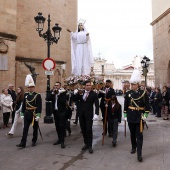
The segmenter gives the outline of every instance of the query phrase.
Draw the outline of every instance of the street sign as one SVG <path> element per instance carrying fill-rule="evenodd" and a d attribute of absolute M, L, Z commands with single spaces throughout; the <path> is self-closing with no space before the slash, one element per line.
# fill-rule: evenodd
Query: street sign
<path fill-rule="evenodd" d="M 43 61 L 42 65 L 44 69 L 45 70 L 49 71 L 50 69 L 50 71 L 55 69 L 56 65 L 56 64 L 54 60 L 50 58 L 47 58 Z"/>
<path fill-rule="evenodd" d="M 47 75 L 53 75 L 54 73 L 54 71 L 46 70 L 45 73 Z"/>

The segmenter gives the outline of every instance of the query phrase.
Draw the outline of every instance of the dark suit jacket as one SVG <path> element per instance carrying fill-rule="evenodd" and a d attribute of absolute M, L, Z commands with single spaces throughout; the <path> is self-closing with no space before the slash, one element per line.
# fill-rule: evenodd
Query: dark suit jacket
<path fill-rule="evenodd" d="M 10 94 L 14 102 L 16 101 L 16 94 L 14 90 L 12 90 L 12 91 L 8 89 L 8 94 Z"/>
<path fill-rule="evenodd" d="M 24 99 L 22 107 L 22 110 L 21 111 L 24 116 L 24 119 L 27 119 L 32 120 L 33 116 L 33 111 L 31 110 L 27 110 L 26 107 L 30 107 L 32 106 L 37 107 L 35 111 L 35 114 L 39 113 L 40 115 L 42 111 L 42 102 L 41 95 L 35 92 L 31 93 L 33 94 L 27 93 L 24 94 Z"/>
<path fill-rule="evenodd" d="M 66 92 L 64 92 L 58 95 L 57 103 L 58 111 L 59 112 L 66 112 L 66 98 L 67 100 Z M 46 98 L 47 101 L 52 101 L 52 108 L 54 112 L 55 109 L 56 95 L 56 93 L 55 95 L 51 89 L 51 92 L 50 93 Z"/>
<path fill-rule="evenodd" d="M 88 116 L 93 118 L 93 104 L 95 104 L 95 114 L 99 115 L 99 103 L 97 95 L 94 91 L 91 90 L 89 93 L 88 97 L 87 98 L 85 102 L 83 99 L 84 92 L 82 95 L 78 93 L 78 94 L 75 95 L 75 99 L 79 101 L 79 108 L 82 108 L 80 109 L 79 110 L 79 116 L 83 115 L 83 113 L 86 115 L 90 115 Z"/>
<path fill-rule="evenodd" d="M 105 104 L 105 98 L 110 99 L 112 95 L 115 95 L 115 92 L 113 88 L 109 88 L 108 92 L 106 93 L 108 94 L 100 93 L 99 91 L 98 98 L 101 98 L 100 104 L 100 108 L 105 110 L 105 106 L 106 102 Z M 104 89 L 102 88 L 101 90 L 105 90 L 105 87 Z"/>
<path fill-rule="evenodd" d="M 122 112 L 122 108 L 120 104 L 118 108 L 115 106 L 114 105 L 114 109 L 112 109 L 112 105 L 113 104 L 109 103 L 108 108 L 108 118 L 111 119 L 118 119 L 118 123 L 119 121 L 121 123 Z"/>
<path fill-rule="evenodd" d="M 143 112 L 149 113 L 150 109 L 149 102 L 149 98 L 147 94 L 147 93 L 142 90 L 138 89 L 137 91 L 130 90 L 125 93 L 124 108 L 124 113 L 127 113 L 127 121 L 130 123 L 140 123 L 141 118 L 141 114 L 145 113 Z M 129 106 L 134 107 L 138 107 L 136 106 L 143 107 L 144 107 L 144 110 L 133 110 L 129 108 Z M 134 99 L 135 103 L 131 101 L 133 101 Z"/>
<path fill-rule="evenodd" d="M 8 89 L 8 94 L 10 94 L 12 98 L 13 102 L 13 111 L 15 109 L 16 101 L 16 94 L 14 90 L 12 90 L 12 91 Z"/>

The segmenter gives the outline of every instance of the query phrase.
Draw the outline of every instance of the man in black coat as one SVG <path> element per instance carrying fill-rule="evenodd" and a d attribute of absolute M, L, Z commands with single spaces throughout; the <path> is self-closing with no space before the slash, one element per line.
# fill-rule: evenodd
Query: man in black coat
<path fill-rule="evenodd" d="M 61 84 L 60 82 L 56 82 L 53 89 L 49 95 L 46 99 L 48 101 L 52 101 L 52 106 L 54 118 L 56 130 L 58 136 L 58 140 L 52 145 L 56 145 L 61 144 L 61 148 L 65 148 L 64 140 L 65 134 L 65 125 L 67 116 L 66 113 L 66 104 L 67 98 L 66 91 L 63 89 L 61 89 Z"/>
<path fill-rule="evenodd" d="M 112 83 L 111 80 L 106 80 L 106 84 L 105 87 L 100 90 L 99 91 L 98 98 L 101 98 L 100 104 L 100 108 L 102 113 L 103 121 L 103 127 L 104 125 L 105 114 L 106 108 L 106 100 L 104 99 L 110 99 L 114 94 L 115 96 L 115 92 L 113 88 L 111 88 Z M 108 119 L 108 115 L 107 113 L 106 121 L 105 132 L 103 132 L 103 135 L 107 134 L 107 129 Z M 112 133 L 113 133 L 111 128 L 110 128 L 108 124 L 108 132 L 110 137 L 112 137 Z"/>
<path fill-rule="evenodd" d="M 99 103 L 97 95 L 94 91 L 91 90 L 91 83 L 90 81 L 86 81 L 85 84 L 85 91 L 80 91 L 76 94 L 75 99 L 79 101 L 79 108 L 80 106 L 81 110 L 79 110 L 79 119 L 80 125 L 84 140 L 85 145 L 83 146 L 82 150 L 84 150 L 88 149 L 89 151 L 89 153 L 93 153 L 92 144 L 93 132 L 92 134 L 93 116 L 93 106 L 95 103 L 95 114 L 98 115 L 99 113 Z"/>
<path fill-rule="evenodd" d="M 155 96 L 156 92 L 155 93 L 155 88 L 153 88 L 150 94 L 149 98 L 149 102 L 152 109 L 152 114 L 154 114 L 155 116 L 156 112 L 154 101 Z"/>
<path fill-rule="evenodd" d="M 13 125 L 15 115 L 15 111 L 16 99 L 16 94 L 14 90 L 13 91 L 14 85 L 13 84 L 9 84 L 8 87 L 8 94 L 10 94 L 13 100 L 13 106 L 12 104 L 13 109 L 12 114 L 12 123 Z"/>
<path fill-rule="evenodd" d="M 139 88 L 140 78 L 140 72 L 136 68 L 132 74 L 130 81 L 132 90 L 130 90 L 125 93 L 124 110 L 124 116 L 125 120 L 127 120 L 130 131 L 131 139 L 131 143 L 132 147 L 131 154 L 134 154 L 136 151 L 136 147 L 137 149 L 137 158 L 140 163 L 142 160 L 142 155 L 143 135 L 143 120 L 147 118 L 150 109 L 149 104 L 149 98 L 146 92 L 147 91 L 142 90 Z"/>
<path fill-rule="evenodd" d="M 41 116 L 42 106 L 42 101 L 41 96 L 40 94 L 35 92 L 35 84 L 30 82 L 28 86 L 28 92 L 24 94 L 24 99 L 21 111 L 21 118 L 24 119 L 24 125 L 22 138 L 20 144 L 19 144 L 15 146 L 25 148 L 26 146 L 27 137 L 30 124 L 32 124 L 33 128 L 33 132 L 32 145 L 33 147 L 36 146 L 36 142 L 38 137 L 38 122 Z"/>

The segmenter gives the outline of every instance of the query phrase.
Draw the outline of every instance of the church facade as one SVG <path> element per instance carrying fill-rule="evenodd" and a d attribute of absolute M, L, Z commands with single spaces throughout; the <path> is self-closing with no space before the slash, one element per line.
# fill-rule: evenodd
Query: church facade
<path fill-rule="evenodd" d="M 50 76 L 51 80 L 51 87 L 53 86 L 55 81 L 62 81 L 62 74 L 61 64 L 66 64 L 66 75 L 70 76 L 69 75 L 71 71 L 70 44 L 70 36 L 66 29 L 68 28 L 71 30 L 76 30 L 77 26 L 77 12 L 78 4 L 77 0 L 53 0 L 49 1 L 43 0 L 36 0 L 36 4 L 34 0 L 13 0 L 11 3 L 11 0 L 1 0 L 0 16 L 0 78 L 1 82 L 0 85 L 0 89 L 7 88 L 8 84 L 10 83 L 14 84 L 16 89 L 19 86 L 24 86 L 25 80 L 26 75 L 30 73 L 29 69 L 26 67 L 25 63 L 35 69 L 36 74 L 38 74 L 36 81 L 36 91 L 43 93 L 46 91 L 47 81 L 47 77 L 43 68 L 42 65 L 43 60 L 47 58 L 47 44 L 43 38 L 39 37 L 38 33 L 36 30 L 36 25 L 34 17 L 38 15 L 38 12 L 42 12 L 42 14 L 46 19 L 44 27 L 43 33 L 47 31 L 48 23 L 47 25 L 48 14 L 50 14 L 51 23 L 50 21 L 51 30 L 52 32 L 52 28 L 57 22 L 62 29 L 60 38 L 58 44 L 54 44 L 50 46 L 50 56 L 56 63 L 56 68 L 54 71 L 54 75 Z"/>
<path fill-rule="evenodd" d="M 142 76 L 142 70 L 141 63 L 143 56 L 136 56 L 132 58 L 129 62 L 122 67 L 123 68 L 117 69 L 114 64 L 115 63 L 107 63 L 107 60 L 106 60 L 100 56 L 95 58 L 94 68 L 94 72 L 96 76 L 102 76 L 104 77 L 104 81 L 108 79 L 110 79 L 111 80 L 113 84 L 113 88 L 116 90 L 123 90 L 126 85 L 129 89 L 130 84 L 129 81 L 131 76 L 134 69 L 134 68 L 138 68 L 140 70 L 141 74 L 141 85 L 144 86 L 145 86 L 145 78 L 146 77 Z M 155 87 L 154 70 L 154 64 L 153 60 L 151 60 L 149 66 L 147 76 L 147 86 L 154 87 Z"/>
<path fill-rule="evenodd" d="M 152 22 L 151 24 L 153 28 L 153 50 L 155 69 L 155 85 L 161 87 L 170 83 L 170 1 L 168 0 L 152 0 Z"/>

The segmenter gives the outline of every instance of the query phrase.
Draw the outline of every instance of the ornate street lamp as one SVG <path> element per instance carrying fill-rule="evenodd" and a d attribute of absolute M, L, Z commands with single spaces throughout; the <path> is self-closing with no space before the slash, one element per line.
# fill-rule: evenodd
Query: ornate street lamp
<path fill-rule="evenodd" d="M 142 72 L 143 70 L 143 75 L 145 78 L 145 87 L 147 87 L 147 77 L 148 69 L 147 68 L 149 67 L 150 59 L 148 57 L 144 56 L 142 62 L 141 60 L 141 65 L 143 69 Z"/>
<path fill-rule="evenodd" d="M 48 28 L 46 32 L 42 33 L 41 32 L 43 31 L 44 27 L 44 25 L 46 18 L 45 19 L 40 11 L 38 14 L 34 19 L 36 23 L 36 31 L 38 31 L 40 37 L 44 38 L 47 44 L 47 58 L 50 58 L 50 45 L 53 45 L 51 44 L 56 43 L 57 45 L 59 38 L 60 40 L 60 33 L 62 28 L 58 26 L 60 25 L 58 24 L 54 24 L 56 25 L 52 28 L 53 32 L 53 35 L 52 35 L 50 27 L 50 21 L 51 23 L 50 17 L 50 13 L 48 16 Z M 53 119 L 51 115 L 52 115 L 52 102 L 50 101 L 46 101 L 46 116 L 44 118 L 44 123 L 53 123 Z M 50 93 L 50 75 L 47 75 L 47 88 L 46 95 L 47 97 Z"/>

